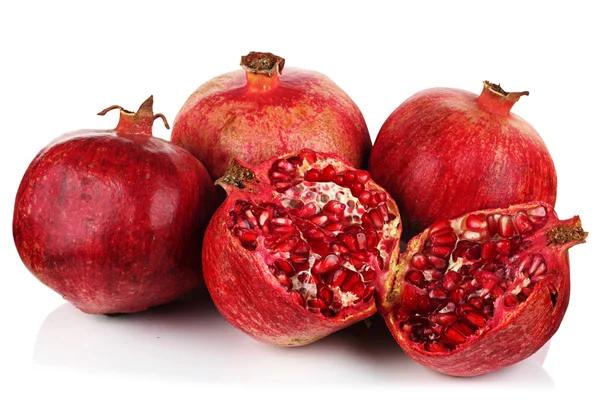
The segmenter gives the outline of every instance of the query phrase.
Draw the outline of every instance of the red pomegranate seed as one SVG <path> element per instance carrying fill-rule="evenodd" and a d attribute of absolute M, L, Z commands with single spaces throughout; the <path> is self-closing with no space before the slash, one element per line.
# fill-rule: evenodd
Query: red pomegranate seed
<path fill-rule="evenodd" d="M 277 243 L 276 250 L 280 252 L 289 252 L 293 250 L 296 246 L 299 240 L 298 236 L 293 235 L 289 235 L 291 236 L 283 236 Z"/>
<path fill-rule="evenodd" d="M 438 232 L 444 229 L 446 230 L 445 232 L 449 231 L 446 229 L 450 228 L 451 230 L 451 226 L 449 221 L 447 220 L 438 220 L 430 227 L 429 234 L 431 236 L 437 232 Z"/>
<path fill-rule="evenodd" d="M 378 206 L 379 204 L 378 196 L 378 192 L 373 192 L 375 193 L 371 193 L 371 198 L 368 205 L 373 208 Z"/>
<path fill-rule="evenodd" d="M 308 257 L 306 255 L 300 254 L 291 254 L 290 256 L 290 260 L 295 264 L 303 264 L 307 262 L 308 261 Z"/>
<path fill-rule="evenodd" d="M 325 307 L 326 306 L 324 301 L 322 299 L 318 298 L 314 299 L 311 299 L 307 301 L 307 305 L 309 309 L 314 309 L 319 310 Z"/>
<path fill-rule="evenodd" d="M 324 226 L 324 229 L 331 232 L 335 232 L 339 231 L 343 229 L 343 224 L 339 222 L 333 222 Z"/>
<path fill-rule="evenodd" d="M 346 292 L 353 288 L 357 283 L 361 281 L 358 273 L 352 271 L 348 271 L 348 276 L 340 287 L 342 291 Z"/>
<path fill-rule="evenodd" d="M 420 288 L 424 288 L 425 280 L 424 276 L 422 272 L 418 270 L 410 270 L 406 275 L 406 280 L 416 286 Z"/>
<path fill-rule="evenodd" d="M 319 181 L 321 176 L 321 172 L 319 170 L 315 169 L 309 169 L 304 175 L 304 180 L 310 182 L 317 182 Z"/>
<path fill-rule="evenodd" d="M 276 275 L 276 277 L 282 286 L 287 287 L 285 288 L 289 290 L 292 289 L 293 285 L 289 277 L 287 276 L 282 272 L 278 272 Z"/>
<path fill-rule="evenodd" d="M 443 278 L 444 274 L 445 273 L 441 270 L 434 269 L 431 269 L 424 271 L 430 276 L 431 280 L 440 280 Z"/>
<path fill-rule="evenodd" d="M 340 186 L 345 186 L 344 178 L 343 175 L 337 175 L 333 180 L 334 183 Z"/>
<path fill-rule="evenodd" d="M 411 265 L 415 268 L 421 270 L 425 270 L 430 264 L 427 256 L 422 253 L 416 253 L 412 256 L 411 261 Z M 444 263 L 444 268 L 445 266 L 445 261 Z"/>
<path fill-rule="evenodd" d="M 318 206 L 314 203 L 311 202 L 306 204 L 301 208 L 295 211 L 297 216 L 300 217 L 304 218 L 308 218 L 315 215 L 318 211 Z"/>
<path fill-rule="evenodd" d="M 495 299 L 499 298 L 500 297 L 504 294 L 504 290 L 499 286 L 497 285 L 493 287 L 492 287 L 489 293 Z M 482 292 L 483 294 L 483 291 Z"/>
<path fill-rule="evenodd" d="M 356 175 L 355 171 L 351 170 L 344 172 L 344 180 L 346 185 L 350 185 L 351 184 L 356 180 Z"/>
<path fill-rule="evenodd" d="M 333 299 L 333 292 L 329 287 L 325 286 L 320 286 L 318 289 L 317 293 L 318 297 L 322 299 L 324 302 L 326 306 L 328 306 L 332 303 Z"/>
<path fill-rule="evenodd" d="M 366 267 L 362 272 L 361 270 L 361 274 L 365 283 L 368 282 L 374 281 L 376 279 L 377 275 L 376 271 L 372 268 L 370 267 Z"/>
<path fill-rule="evenodd" d="M 364 206 L 368 206 L 371 200 L 371 194 L 369 191 L 365 190 L 364 190 L 357 196 L 360 203 Z"/>
<path fill-rule="evenodd" d="M 366 184 L 369 179 L 370 179 L 370 176 L 369 172 L 362 170 L 357 170 L 355 171 L 356 181 L 362 184 Z"/>
<path fill-rule="evenodd" d="M 282 271 L 288 276 L 292 276 L 296 272 L 294 268 L 290 262 L 286 260 L 280 259 L 274 261 L 275 267 Z"/>
<path fill-rule="evenodd" d="M 304 160 L 311 164 L 316 162 L 317 161 L 317 157 L 316 153 L 312 150 L 308 149 L 304 149 L 300 151 L 298 155 L 301 160 Z"/>
<path fill-rule="evenodd" d="M 456 304 L 459 304 L 464 302 L 465 295 L 465 291 L 461 288 L 459 288 L 451 292 L 450 297 L 452 301 Z"/>
<path fill-rule="evenodd" d="M 429 264 L 430 265 L 439 270 L 445 270 L 447 266 L 447 261 L 442 258 L 438 257 L 434 255 L 428 255 L 427 257 Z"/>
<path fill-rule="evenodd" d="M 344 268 L 340 268 L 333 273 L 331 281 L 331 286 L 336 287 L 340 287 L 347 277 L 348 273 L 348 270 Z"/>
<path fill-rule="evenodd" d="M 258 237 L 258 234 L 255 232 L 246 230 L 242 230 L 240 229 L 239 237 L 241 241 L 246 242 L 251 242 L 255 241 Z"/>
<path fill-rule="evenodd" d="M 429 250 L 430 254 L 444 259 L 448 259 L 453 249 L 452 247 L 443 246 L 437 245 L 433 245 Z"/>
<path fill-rule="evenodd" d="M 330 200 L 324 207 L 324 211 L 336 215 L 343 215 L 346 208 L 346 205 L 338 201 L 334 200 Z"/>
<path fill-rule="evenodd" d="M 513 236 L 514 234 L 514 228 L 511 216 L 509 215 L 502 215 L 499 220 L 499 235 L 505 238 L 509 238 Z"/>
<path fill-rule="evenodd" d="M 438 353 L 449 352 L 450 350 L 445 346 L 441 343 L 437 342 L 427 342 L 425 345 L 425 350 L 434 353 Z"/>
<path fill-rule="evenodd" d="M 335 168 L 331 165 L 327 165 L 329 166 L 325 167 L 321 174 L 320 180 L 322 181 L 329 182 L 333 181 L 333 180 L 337 175 Z"/>
<path fill-rule="evenodd" d="M 481 297 L 477 296 L 473 296 L 469 298 L 468 303 L 470 305 L 478 309 L 482 309 L 484 305 L 484 303 Z"/>
<path fill-rule="evenodd" d="M 432 323 L 439 324 L 445 326 L 446 326 L 458 320 L 457 314 L 450 312 L 447 313 L 442 313 L 434 314 L 429 317 L 429 319 Z"/>
<path fill-rule="evenodd" d="M 363 302 L 366 303 L 370 301 L 373 297 L 375 290 L 374 286 L 367 286 L 367 289 L 364 295 L 363 296 Z"/>
<path fill-rule="evenodd" d="M 478 328 L 480 328 L 486 325 L 486 316 L 477 311 L 473 310 L 470 310 L 465 312 L 463 318 L 470 323 Z"/>
<path fill-rule="evenodd" d="M 479 257 L 483 260 L 490 260 L 494 259 L 496 253 L 495 248 L 496 250 L 496 246 L 491 242 L 486 242 L 482 244 L 481 245 L 481 257 Z"/>
<path fill-rule="evenodd" d="M 510 243 L 511 242 L 505 239 L 501 239 L 496 242 L 496 250 L 499 254 L 503 255 L 507 255 L 510 254 L 511 248 Z"/>
<path fill-rule="evenodd" d="M 377 231 L 371 230 L 367 230 L 366 229 L 365 234 L 367 238 L 367 247 L 368 249 L 372 249 L 376 248 L 379 242 L 379 239 Z"/>
<path fill-rule="evenodd" d="M 428 296 L 424 295 L 417 297 L 416 311 L 420 314 L 425 314 L 430 311 L 430 300 Z"/>
<path fill-rule="evenodd" d="M 367 238 L 365 233 L 363 232 L 357 232 L 356 235 L 357 248 L 360 250 L 366 250 L 368 246 L 367 245 Z"/>
<path fill-rule="evenodd" d="M 487 228 L 487 221 L 483 215 L 478 215 L 472 214 L 467 217 L 466 222 L 466 227 L 471 230 L 479 231 L 486 230 Z"/>
<path fill-rule="evenodd" d="M 374 225 L 373 221 L 369 215 L 368 213 L 364 213 L 361 217 L 361 220 L 364 226 L 372 226 Z"/>
<path fill-rule="evenodd" d="M 440 300 L 444 300 L 448 298 L 448 292 L 444 289 L 439 286 L 434 288 L 429 292 L 429 296 L 432 298 Z"/>
<path fill-rule="evenodd" d="M 461 277 L 460 276 L 457 272 L 450 270 L 444 276 L 442 282 L 442 284 L 446 290 L 451 291 L 456 288 L 456 287 L 460 281 Z"/>
<path fill-rule="evenodd" d="M 381 229 L 383 227 L 384 223 L 383 219 L 379 213 L 377 209 L 369 211 L 369 215 L 371 220 L 373 224 L 377 229 Z"/>
<path fill-rule="evenodd" d="M 292 290 L 291 292 L 292 298 L 297 304 L 303 307 L 305 306 L 305 301 L 303 296 L 296 290 Z"/>
<path fill-rule="evenodd" d="M 288 181 L 274 181 L 273 183 L 273 187 L 277 190 L 281 192 L 285 191 L 292 187 L 292 183 Z"/>
<path fill-rule="evenodd" d="M 272 170 L 269 174 L 271 179 L 274 180 L 288 181 L 292 180 L 292 176 L 285 172 Z"/>
<path fill-rule="evenodd" d="M 532 257 L 533 260 L 528 270 L 530 276 L 541 275 L 546 273 L 547 271 L 547 266 L 542 256 L 538 254 Z"/>
<path fill-rule="evenodd" d="M 310 218 L 309 220 L 316 225 L 320 226 L 324 226 L 329 220 L 328 216 L 327 215 L 319 214 L 321 215 L 316 215 Z"/>
<path fill-rule="evenodd" d="M 454 234 L 452 233 L 448 233 L 446 234 L 433 236 L 431 239 L 432 244 L 436 245 L 440 245 L 453 246 L 456 242 L 456 238 Z"/>
<path fill-rule="evenodd" d="M 356 182 L 350 185 L 351 192 L 353 196 L 358 197 L 360 193 L 364 190 L 364 186 L 362 183 L 358 183 Z"/>
<path fill-rule="evenodd" d="M 540 206 L 533 209 L 528 210 L 527 213 L 529 215 L 529 219 L 533 224 L 537 224 L 538 225 L 543 223 L 545 219 L 546 215 L 546 209 L 542 206 Z"/>
<path fill-rule="evenodd" d="M 355 294 L 356 295 L 358 299 L 360 299 L 366 294 L 366 290 L 367 290 L 366 286 L 362 281 L 358 281 L 358 283 L 353 286 L 349 291 Z"/>
<path fill-rule="evenodd" d="M 349 252 L 349 249 L 344 244 L 340 243 L 333 243 L 331 246 L 332 251 L 333 251 L 340 254 L 345 254 Z"/>
<path fill-rule="evenodd" d="M 398 307 L 397 305 L 394 315 L 395 319 L 399 322 L 403 322 L 409 319 L 410 315 L 408 311 L 406 309 L 399 305 Z"/>
<path fill-rule="evenodd" d="M 513 218 L 514 225 L 516 229 L 521 235 L 525 233 L 530 232 L 533 228 L 533 226 L 528 217 L 524 212 L 518 212 Z"/>
<path fill-rule="evenodd" d="M 461 331 L 457 329 L 458 322 L 455 322 L 444 329 L 441 336 L 447 342 L 452 345 L 458 345 L 466 342 L 466 338 Z"/>
<path fill-rule="evenodd" d="M 504 300 L 504 305 L 507 307 L 512 307 L 516 305 L 519 301 L 516 295 L 511 293 L 506 296 Z"/>
<path fill-rule="evenodd" d="M 335 254 L 328 254 L 323 258 L 319 260 L 313 265 L 312 272 L 318 274 L 323 274 L 332 271 L 338 267 L 341 261 L 339 257 Z"/>

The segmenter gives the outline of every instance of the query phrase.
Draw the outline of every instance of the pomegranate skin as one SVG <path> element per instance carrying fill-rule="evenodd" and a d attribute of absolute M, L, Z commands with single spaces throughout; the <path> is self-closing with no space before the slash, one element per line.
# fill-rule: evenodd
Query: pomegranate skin
<path fill-rule="evenodd" d="M 260 243 L 258 251 L 248 251 L 232 233 L 232 211 L 239 200 L 250 201 L 277 201 L 277 195 L 268 182 L 268 169 L 275 161 L 299 154 L 291 153 L 270 159 L 256 166 L 250 166 L 238 160 L 234 160 L 224 178 L 217 181 L 227 192 L 227 197 L 214 214 L 207 228 L 203 246 L 203 274 L 205 283 L 213 301 L 219 311 L 227 321 L 253 338 L 262 342 L 283 347 L 292 347 L 310 344 L 332 333 L 373 315 L 377 311 L 374 299 L 343 308 L 335 317 L 325 317 L 299 306 L 268 269 Z M 383 263 L 393 263 L 399 254 L 400 218 L 396 217 L 390 224 L 390 231 L 394 231 L 392 243 L 388 246 L 389 254 Z M 319 157 L 335 161 L 337 168 L 354 168 L 336 155 L 318 152 Z M 397 215 L 398 211 L 392 200 L 388 197 L 390 213 Z M 383 280 L 378 279 L 375 284 L 377 291 L 382 288 Z M 381 188 L 370 182 L 364 185 L 369 188 Z M 382 277 L 386 273 L 379 271 Z"/>
<path fill-rule="evenodd" d="M 406 286 L 405 273 L 409 268 L 411 257 L 422 250 L 428 239 L 429 228 L 408 242 L 406 251 L 401 256 L 395 270 L 391 272 L 383 295 L 380 299 L 380 310 L 391 333 L 406 354 L 418 362 L 443 374 L 465 377 L 480 375 L 501 369 L 514 364 L 530 356 L 540 349 L 554 334 L 559 328 L 569 304 L 570 288 L 570 271 L 568 249 L 575 245 L 585 242 L 587 233 L 582 230 L 580 218 L 576 216 L 567 220 L 559 220 L 552 206 L 542 202 L 530 202 L 505 209 L 481 210 L 481 214 L 506 213 L 533 209 L 542 206 L 549 211 L 547 222 L 541 230 L 525 240 L 523 251 L 540 251 L 548 267 L 547 277 L 537 282 L 530 296 L 515 307 L 508 307 L 501 302 L 496 301 L 495 313 L 490 321 L 462 344 L 447 352 L 434 352 L 426 351 L 422 344 L 411 341 L 399 326 L 393 310 L 399 303 Z M 452 223 L 453 227 L 461 226 L 457 222 L 467 215 L 456 218 Z"/>
<path fill-rule="evenodd" d="M 283 59 L 268 53 L 251 53 L 242 59 L 242 66 L 246 69 L 223 74 L 203 84 L 188 98 L 175 119 L 171 140 L 175 143 L 188 150 L 204 164 L 214 179 L 220 178 L 233 158 L 255 165 L 271 157 L 308 148 L 318 151 L 335 153 L 345 158 L 357 168 L 366 168 L 372 144 L 365 121 L 359 109 L 349 96 L 327 77 L 317 72 L 294 68 L 287 68 L 283 71 Z M 269 64 L 268 68 L 254 68 L 256 62 L 265 62 Z"/>
<path fill-rule="evenodd" d="M 542 139 L 531 125 L 509 110 L 520 97 L 528 92 L 509 93 L 486 81 L 481 95 L 457 89 L 437 88 L 422 91 L 409 98 L 390 115 L 379 132 L 370 157 L 369 172 L 396 200 L 402 215 L 405 238 L 410 238 L 428 227 L 438 218 L 452 218 L 467 212 L 489 208 L 505 207 L 530 201 L 543 201 L 554 206 L 556 200 L 557 178 L 553 161 Z"/>
<path fill-rule="evenodd" d="M 201 283 L 201 246 L 203 232 L 216 205 L 216 191 L 205 168 L 191 154 L 167 141 L 151 136 L 152 114 L 152 97 L 141 106 L 138 115 L 122 110 L 119 126 L 114 130 L 79 130 L 59 137 L 38 153 L 25 172 L 16 196 L 13 224 L 14 241 L 21 259 L 32 274 L 85 313 L 98 314 L 132 313 L 175 300 Z"/>

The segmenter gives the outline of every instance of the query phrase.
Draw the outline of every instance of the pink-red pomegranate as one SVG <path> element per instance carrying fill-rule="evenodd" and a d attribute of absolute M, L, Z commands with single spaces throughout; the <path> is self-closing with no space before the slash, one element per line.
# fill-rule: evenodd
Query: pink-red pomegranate
<path fill-rule="evenodd" d="M 451 220 L 441 219 L 409 242 L 406 252 L 402 254 L 397 265 L 392 265 L 382 296 L 380 309 L 391 332 L 406 354 L 417 361 L 442 373 L 457 376 L 471 376 L 483 374 L 511 365 L 533 354 L 549 340 L 559 327 L 568 305 L 570 289 L 568 248 L 585 241 L 587 233 L 583 231 L 578 217 L 560 221 L 550 205 L 542 202 L 531 202 L 506 208 L 477 211 Z"/>
<path fill-rule="evenodd" d="M 451 218 L 480 209 L 504 207 L 531 201 L 543 201 L 554 206 L 556 198 L 557 180 L 554 164 L 544 143 L 533 127 L 524 120 L 510 111 L 517 100 L 528 92 L 508 93 L 499 86 L 486 81 L 480 95 L 457 89 L 438 88 L 422 91 L 409 98 L 390 115 L 380 130 L 371 155 L 369 170 L 374 179 L 394 197 L 402 215 L 405 238 L 409 238 L 423 230 L 439 218 Z"/>
<path fill-rule="evenodd" d="M 102 111 L 100 116 L 115 108 L 120 109 L 120 120 L 115 130 L 79 130 L 59 137 L 38 153 L 25 172 L 16 196 L 13 224 L 14 240 L 20 257 L 32 274 L 82 311 L 95 314 L 132 313 L 175 300 L 201 283 L 201 247 L 204 230 L 216 206 L 216 190 L 205 168 L 188 152 L 167 141 L 152 136 L 152 122 L 160 117 L 168 127 L 164 115 L 152 113 L 153 98 L 149 97 L 135 114 L 115 105 Z"/>
<path fill-rule="evenodd" d="M 378 274 L 387 270 L 398 257 L 401 223 L 397 208 L 388 194 L 371 180 L 368 172 L 356 169 L 338 156 L 305 150 L 270 159 L 256 166 L 246 165 L 237 160 L 231 165 L 227 174 L 217 182 L 228 192 L 228 197 L 214 215 L 207 229 L 203 249 L 203 272 L 207 288 L 219 311 L 232 324 L 258 340 L 282 346 L 298 346 L 310 343 L 371 315 L 376 312 L 374 294 L 378 287 Z"/>
<path fill-rule="evenodd" d="M 334 153 L 346 158 L 355 167 L 366 168 L 371 147 L 371 141 L 365 121 L 359 109 L 346 93 L 327 77 L 317 72 L 296 68 L 284 68 L 284 59 L 269 53 L 252 52 L 240 59 L 243 69 L 221 75 L 203 84 L 190 96 L 177 115 L 172 132 L 172 141 L 188 150 L 204 164 L 214 179 L 220 178 L 233 158 L 255 165 L 272 157 L 301 150 L 306 147 L 314 150 Z"/>

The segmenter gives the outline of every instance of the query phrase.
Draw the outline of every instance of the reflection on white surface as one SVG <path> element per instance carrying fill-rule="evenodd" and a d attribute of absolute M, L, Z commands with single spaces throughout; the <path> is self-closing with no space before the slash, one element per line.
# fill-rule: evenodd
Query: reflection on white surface
<path fill-rule="evenodd" d="M 299 348 L 279 348 L 257 342 L 231 326 L 222 318 L 205 294 L 195 294 L 179 302 L 137 314 L 111 317 L 86 315 L 68 304 L 61 305 L 47 317 L 38 334 L 34 351 L 34 363 L 71 368 L 141 375 L 145 377 L 194 382 L 274 383 L 289 384 L 291 379 L 300 379 L 307 384 L 368 384 L 379 383 L 409 385 L 436 382 L 454 385 L 465 380 L 445 376 L 434 372 L 409 359 L 394 341 L 381 319 L 375 317 L 370 329 L 362 322 L 311 345 Z M 505 385 L 529 385 L 552 387 L 553 381 L 542 366 L 549 348 L 548 344 L 537 353 L 517 365 L 473 379 L 479 383 L 501 382 Z"/>

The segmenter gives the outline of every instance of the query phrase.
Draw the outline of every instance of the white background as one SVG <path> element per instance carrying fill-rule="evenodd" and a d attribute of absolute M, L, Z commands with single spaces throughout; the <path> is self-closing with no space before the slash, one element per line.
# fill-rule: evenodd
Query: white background
<path fill-rule="evenodd" d="M 395 396 L 429 397 L 436 391 L 448 392 L 445 396 L 523 397 L 526 390 L 548 398 L 596 388 L 600 347 L 598 340 L 599 266 L 596 255 L 600 224 L 598 216 L 598 120 L 599 106 L 598 15 L 591 2 L 437 2 L 415 1 L 392 5 L 382 2 L 228 2 L 191 5 L 181 2 L 54 2 L 12 1 L 0 5 L 0 67 L 1 165 L 0 244 L 3 258 L 0 269 L 0 398 L 19 399 L 31 394 L 43 398 L 174 398 L 182 394 L 196 398 L 232 392 L 238 396 L 332 398 Z M 558 173 L 557 211 L 564 219 L 578 213 L 590 235 L 587 244 L 571 249 L 572 299 L 562 326 L 542 353 L 506 370 L 473 379 L 449 378 L 430 371 L 406 358 L 384 329 L 367 330 L 361 325 L 301 349 L 280 349 L 257 343 L 229 326 L 202 296 L 177 305 L 120 319 L 81 314 L 31 275 L 22 264 L 13 245 L 11 225 L 15 191 L 27 166 L 36 153 L 56 135 L 79 128 L 112 128 L 119 113 L 99 118 L 96 113 L 114 102 L 133 110 L 150 94 L 155 95 L 155 112 L 163 112 L 172 122 L 180 106 L 197 86 L 216 75 L 239 68 L 239 57 L 251 50 L 272 52 L 286 58 L 286 65 L 318 70 L 329 76 L 353 98 L 363 112 L 373 138 L 390 112 L 415 91 L 436 86 L 456 87 L 479 93 L 484 79 L 499 83 L 508 91 L 531 91 L 512 109 L 538 129 L 553 156 Z M 168 139 L 170 133 L 157 122 L 154 135 Z"/>

